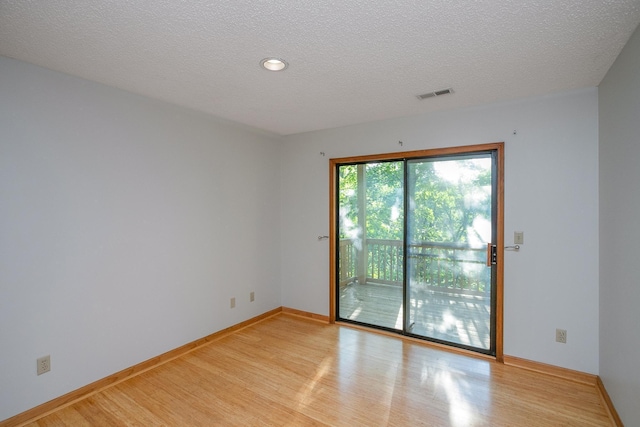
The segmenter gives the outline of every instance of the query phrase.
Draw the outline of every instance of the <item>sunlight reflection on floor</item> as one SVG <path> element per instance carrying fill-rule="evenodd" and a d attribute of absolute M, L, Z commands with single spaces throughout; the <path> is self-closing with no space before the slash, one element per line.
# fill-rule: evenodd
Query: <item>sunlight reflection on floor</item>
<path fill-rule="evenodd" d="M 298 403 L 297 406 L 297 410 L 300 411 L 309 405 L 312 404 L 315 399 L 313 397 L 313 393 L 317 385 L 333 365 L 334 361 L 334 357 L 326 357 L 319 366 L 313 378 L 307 382 L 297 394 L 296 399 Z"/>
<path fill-rule="evenodd" d="M 470 426 L 474 426 L 476 418 L 475 410 L 467 400 L 464 393 L 460 390 L 460 379 L 456 380 L 451 372 L 447 370 L 443 370 L 438 372 L 436 379 L 436 385 L 440 386 L 446 394 L 449 405 L 449 415 L 451 426 L 455 427 Z"/>

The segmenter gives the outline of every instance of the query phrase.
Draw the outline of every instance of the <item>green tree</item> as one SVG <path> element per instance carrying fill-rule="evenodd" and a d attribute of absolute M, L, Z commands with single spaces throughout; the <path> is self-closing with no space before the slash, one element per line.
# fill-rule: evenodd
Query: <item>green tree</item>
<path fill-rule="evenodd" d="M 453 173 L 444 174 L 436 168 L 436 163 L 429 161 L 410 162 L 408 168 L 411 220 L 409 227 L 414 241 L 469 243 L 473 237 L 482 240 L 483 236 L 473 236 L 474 224 L 480 218 L 490 222 L 490 209 L 491 168 L 490 158 L 474 159 L 451 160 Z M 365 186 L 366 234 L 369 239 L 382 239 L 401 240 L 403 236 L 404 206 L 404 163 L 399 161 L 370 163 L 363 166 L 365 175 Z M 339 169 L 340 238 L 356 237 L 359 224 L 358 211 L 358 165 L 342 165 Z"/>

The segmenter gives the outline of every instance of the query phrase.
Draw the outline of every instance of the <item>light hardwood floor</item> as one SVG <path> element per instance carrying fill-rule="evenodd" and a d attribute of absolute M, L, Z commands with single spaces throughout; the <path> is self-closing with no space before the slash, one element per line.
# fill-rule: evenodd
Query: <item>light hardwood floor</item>
<path fill-rule="evenodd" d="M 205 426 L 386 426 L 607 426 L 611 425 L 595 387 L 541 374 L 480 358 L 469 357 L 392 337 L 339 325 L 330 325 L 285 314 L 279 314 L 207 345 L 38 420 L 29 426 L 109 426 L 113 425 L 172 426 L 200 425 Z"/>

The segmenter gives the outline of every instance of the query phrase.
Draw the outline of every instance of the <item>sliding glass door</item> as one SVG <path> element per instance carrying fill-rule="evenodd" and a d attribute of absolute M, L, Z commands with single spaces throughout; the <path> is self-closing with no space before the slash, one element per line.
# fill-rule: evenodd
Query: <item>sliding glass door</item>
<path fill-rule="evenodd" d="M 404 158 L 336 163 L 336 179 L 335 304 L 337 320 L 363 324 L 490 354 L 495 354 L 496 320 L 496 264 L 487 263 L 487 252 L 497 240 L 497 150 L 461 151 L 456 153 L 410 156 Z"/>

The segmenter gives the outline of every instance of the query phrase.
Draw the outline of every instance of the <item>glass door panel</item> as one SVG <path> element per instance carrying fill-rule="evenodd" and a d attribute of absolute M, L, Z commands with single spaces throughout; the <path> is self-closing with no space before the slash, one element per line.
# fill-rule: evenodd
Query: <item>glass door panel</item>
<path fill-rule="evenodd" d="M 338 165 L 338 232 L 337 259 L 338 263 L 337 318 L 400 331 L 404 330 L 403 289 L 404 267 L 403 262 L 404 240 L 404 161 L 399 161 Z"/>
<path fill-rule="evenodd" d="M 486 266 L 487 244 L 494 241 L 495 229 L 493 217 L 494 162 L 491 153 L 411 160 L 407 161 L 407 216 L 406 237 L 407 259 L 406 298 L 408 310 L 405 315 L 407 333 L 491 353 L 493 338 L 492 269 Z"/>

